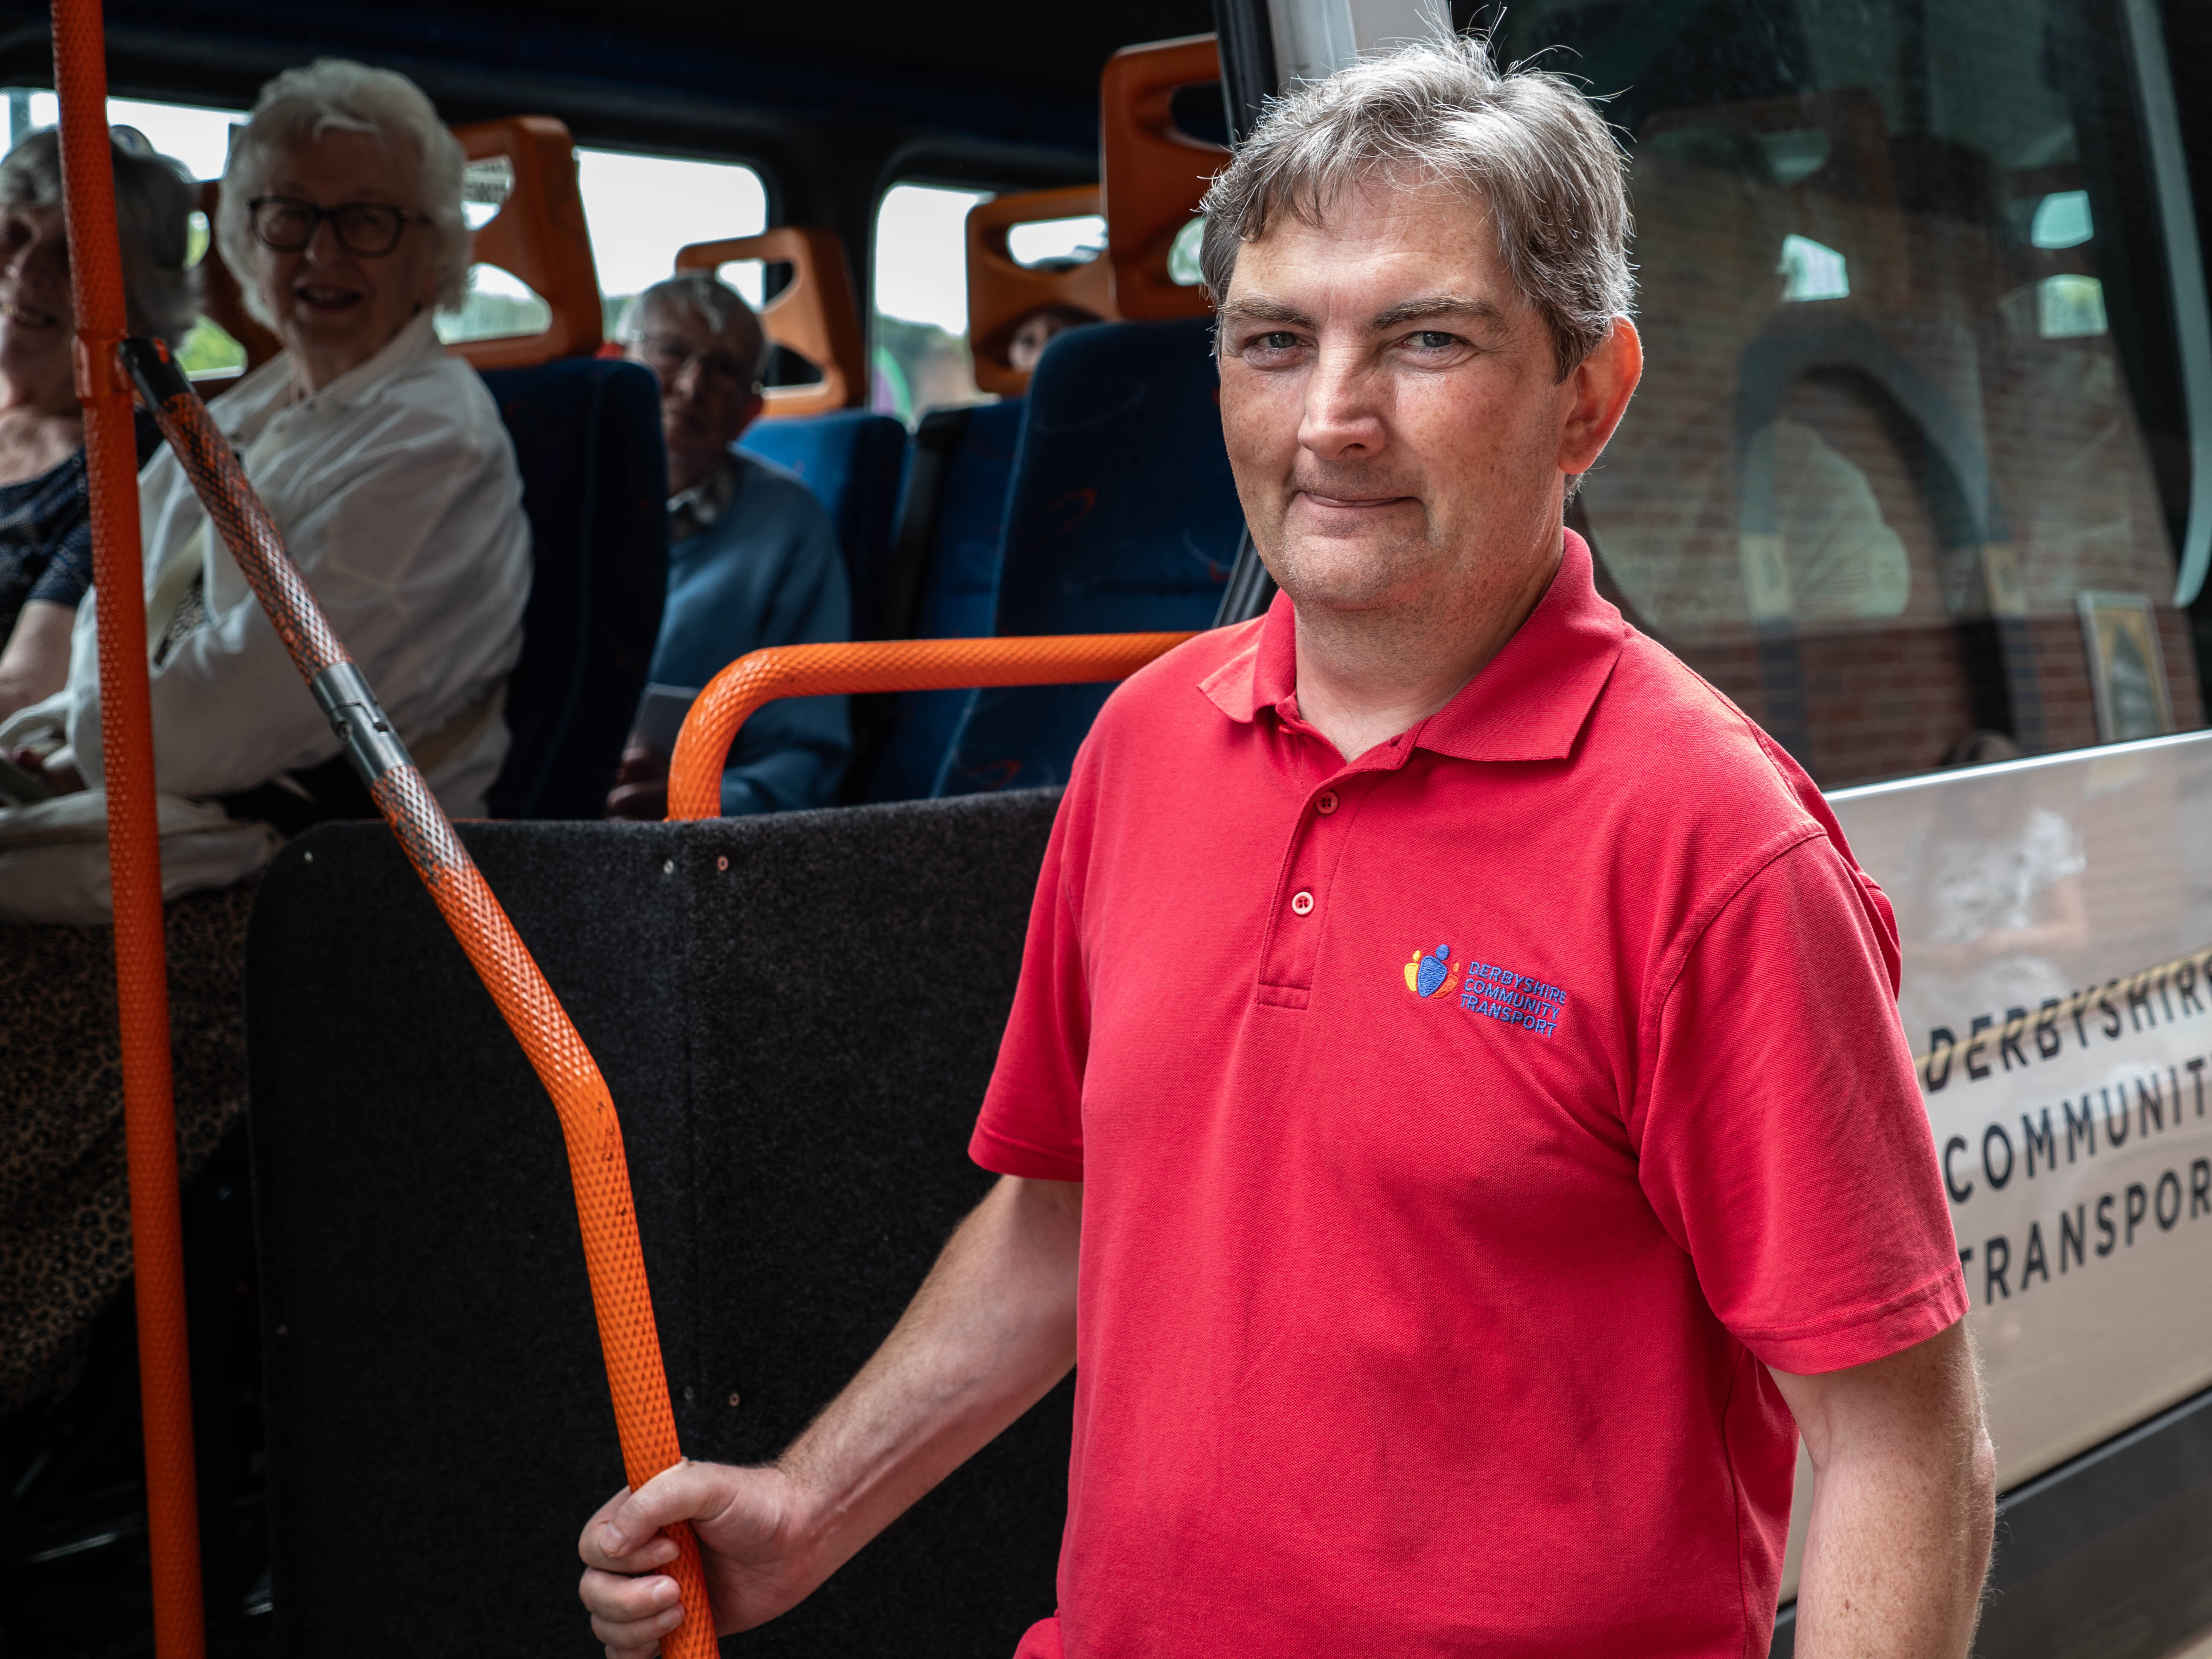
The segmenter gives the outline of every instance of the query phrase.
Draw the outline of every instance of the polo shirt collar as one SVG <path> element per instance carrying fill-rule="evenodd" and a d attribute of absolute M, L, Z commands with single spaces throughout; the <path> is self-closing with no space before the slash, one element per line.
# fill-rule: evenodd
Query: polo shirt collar
<path fill-rule="evenodd" d="M 1404 745 L 1476 762 L 1522 762 L 1566 757 L 1626 641 L 1627 628 L 1617 610 L 1595 592 L 1590 551 L 1577 533 L 1565 530 L 1562 562 L 1544 597 L 1506 645 L 1446 706 L 1407 732 Z M 1243 647 L 1200 682 L 1200 689 L 1225 715 L 1249 724 L 1261 708 L 1273 708 L 1282 720 L 1297 722 L 1295 693 L 1295 611 L 1287 596 L 1280 592 Z"/>

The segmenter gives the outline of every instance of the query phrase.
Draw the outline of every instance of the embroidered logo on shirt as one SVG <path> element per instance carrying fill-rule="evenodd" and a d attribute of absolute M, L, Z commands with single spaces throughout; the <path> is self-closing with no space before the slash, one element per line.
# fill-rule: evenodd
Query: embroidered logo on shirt
<path fill-rule="evenodd" d="M 1464 967 L 1465 993 L 1460 1000 L 1462 1009 L 1545 1037 L 1552 1035 L 1563 1014 L 1567 994 L 1560 988 L 1499 965 L 1475 961 Z"/>
<path fill-rule="evenodd" d="M 1431 999 L 1449 993 L 1458 983 L 1463 963 L 1457 970 L 1449 963 L 1450 946 L 1441 944 L 1431 955 L 1415 951 L 1403 969 L 1407 988 L 1421 999 Z"/>

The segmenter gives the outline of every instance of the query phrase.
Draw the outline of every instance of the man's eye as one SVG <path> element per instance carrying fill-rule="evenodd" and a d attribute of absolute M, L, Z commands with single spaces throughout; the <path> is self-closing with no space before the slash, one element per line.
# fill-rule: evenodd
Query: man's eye
<path fill-rule="evenodd" d="M 1454 336 L 1440 331 L 1419 331 L 1411 337 L 1411 343 L 1422 349 L 1438 350 L 1447 349 L 1456 342 Z"/>

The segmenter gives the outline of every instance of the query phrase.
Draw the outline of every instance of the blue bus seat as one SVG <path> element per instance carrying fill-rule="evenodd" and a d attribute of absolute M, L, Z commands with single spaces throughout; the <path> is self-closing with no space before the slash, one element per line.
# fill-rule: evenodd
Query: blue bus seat
<path fill-rule="evenodd" d="M 836 526 L 844 555 L 851 596 L 854 638 L 876 637 L 875 629 L 907 453 L 907 428 L 889 416 L 854 410 L 757 422 L 740 439 L 739 447 L 788 468 L 799 476 L 823 504 Z"/>
<path fill-rule="evenodd" d="M 1051 342 L 1032 380 L 1008 501 L 994 633 L 1006 635 L 1207 629 L 1212 623 L 1244 525 L 1222 436 L 1210 318 L 1162 322 L 1113 323 L 1067 331 Z M 1065 782 L 1074 752 L 1112 687 L 1109 684 L 991 689 L 971 693 L 933 793 L 955 795 Z"/>
<path fill-rule="evenodd" d="M 1021 398 L 989 404 L 929 412 L 921 422 L 901 515 L 901 551 L 911 536 L 919 544 L 918 568 L 910 573 L 915 598 L 899 635 L 920 638 L 985 637 L 993 632 L 1006 509 L 1024 409 Z M 871 803 L 929 796 L 969 698 L 965 690 L 903 693 L 893 700 L 887 734 L 866 775 L 856 779 L 855 799 Z"/>
<path fill-rule="evenodd" d="M 599 818 L 616 775 L 658 635 L 666 584 L 665 465 L 657 381 L 638 364 L 593 358 L 571 358 L 531 368 L 483 371 L 516 449 L 532 536 L 534 577 L 524 620 L 524 653 L 508 684 L 505 713 L 511 747 L 488 798 L 492 815 L 504 818 Z"/>

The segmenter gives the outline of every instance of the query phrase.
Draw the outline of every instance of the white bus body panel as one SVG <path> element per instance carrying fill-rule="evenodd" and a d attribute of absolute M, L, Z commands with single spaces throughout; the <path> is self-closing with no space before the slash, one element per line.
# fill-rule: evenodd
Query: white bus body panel
<path fill-rule="evenodd" d="M 1893 901 L 1905 950 L 1900 1013 L 1915 1054 L 1965 1266 L 2002 1489 L 2015 1486 L 2212 1383 L 2212 734 L 2196 733 L 1839 791 L 1829 798 L 1857 859 Z M 1808 1495 L 1802 1459 L 1784 1596 L 1793 1595 Z M 2024 921 L 2041 936 L 2005 949 Z"/>

